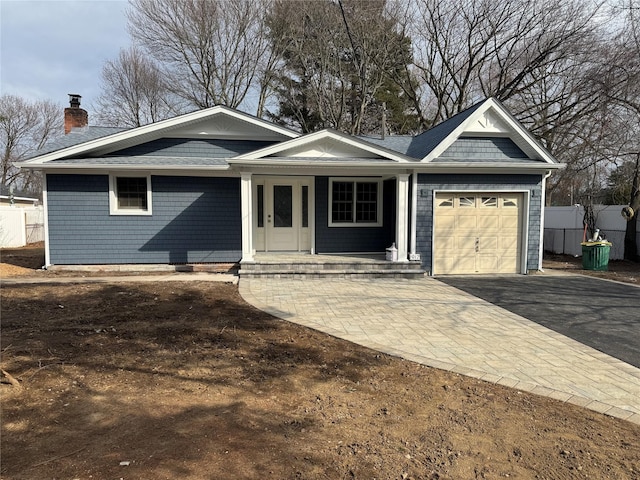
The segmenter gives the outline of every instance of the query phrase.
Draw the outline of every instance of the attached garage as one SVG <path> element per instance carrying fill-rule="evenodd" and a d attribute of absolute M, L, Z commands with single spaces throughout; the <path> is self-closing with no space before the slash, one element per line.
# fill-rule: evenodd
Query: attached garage
<path fill-rule="evenodd" d="M 522 273 L 522 255 L 525 239 L 523 222 L 524 194 L 516 192 L 440 192 L 435 194 L 434 217 L 433 274 L 477 274 L 500 273 Z"/>

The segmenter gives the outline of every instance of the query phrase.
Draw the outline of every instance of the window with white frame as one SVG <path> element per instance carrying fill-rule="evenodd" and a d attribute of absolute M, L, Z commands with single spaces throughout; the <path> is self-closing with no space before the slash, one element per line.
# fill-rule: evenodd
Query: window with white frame
<path fill-rule="evenodd" d="M 382 226 L 381 206 L 382 202 L 382 185 L 380 180 L 374 179 L 335 178 L 330 180 L 329 203 L 329 226 Z"/>
<path fill-rule="evenodd" d="M 152 215 L 151 179 L 150 175 L 109 175 L 110 195 L 110 214 L 115 215 Z"/>

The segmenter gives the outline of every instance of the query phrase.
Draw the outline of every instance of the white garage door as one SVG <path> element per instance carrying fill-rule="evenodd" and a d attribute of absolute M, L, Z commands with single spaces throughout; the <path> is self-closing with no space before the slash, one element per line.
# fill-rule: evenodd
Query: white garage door
<path fill-rule="evenodd" d="M 512 273 L 521 273 L 523 193 L 437 193 L 435 201 L 434 250 L 434 274 Z"/>

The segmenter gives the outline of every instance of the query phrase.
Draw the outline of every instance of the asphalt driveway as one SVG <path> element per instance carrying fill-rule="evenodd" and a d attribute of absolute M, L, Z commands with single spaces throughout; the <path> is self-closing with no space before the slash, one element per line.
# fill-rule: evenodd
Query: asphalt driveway
<path fill-rule="evenodd" d="M 640 287 L 622 284 L 579 275 L 532 275 L 496 277 L 463 276 L 437 277 L 440 281 L 478 297 L 616 358 L 640 368 Z"/>

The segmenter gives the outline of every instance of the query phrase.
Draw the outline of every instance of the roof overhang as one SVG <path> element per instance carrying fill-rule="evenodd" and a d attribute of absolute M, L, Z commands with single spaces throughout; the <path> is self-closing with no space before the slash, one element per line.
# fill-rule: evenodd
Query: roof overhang
<path fill-rule="evenodd" d="M 167 164 L 163 165 L 139 164 L 89 163 L 78 162 L 70 163 L 62 163 L 58 162 L 24 166 L 19 167 L 48 172 L 53 171 L 75 171 L 79 170 L 86 171 L 101 171 L 106 170 L 121 171 L 133 170 L 140 171 L 177 171 L 181 170 L 190 171 L 225 171 L 229 170 L 229 165 L 212 165 L 208 166 L 198 165 L 175 165 Z"/>
<path fill-rule="evenodd" d="M 330 129 L 325 129 L 320 131 L 308 134 L 235 157 L 231 161 L 271 161 L 276 158 L 287 158 L 287 162 L 294 158 L 317 157 L 323 157 L 329 160 L 336 157 L 336 161 L 347 156 L 369 157 L 373 160 L 378 159 L 390 161 L 394 163 L 414 163 L 415 159 L 394 151 L 352 136 Z"/>
<path fill-rule="evenodd" d="M 135 145 L 166 137 L 175 136 L 197 138 L 239 138 L 240 133 L 236 130 L 229 128 L 229 124 L 233 123 L 241 129 L 243 125 L 251 131 L 250 135 L 252 140 L 271 139 L 286 139 L 298 137 L 299 133 L 276 125 L 245 113 L 222 106 L 217 106 L 182 115 L 155 123 L 124 131 L 58 150 L 24 161 L 23 166 L 28 169 L 33 165 L 41 165 L 45 163 L 67 157 L 88 156 L 100 156 Z"/>
<path fill-rule="evenodd" d="M 438 163 L 421 163 L 413 169 L 418 173 L 436 173 L 440 174 L 447 173 L 469 173 L 480 174 L 484 173 L 497 174 L 533 174 L 538 175 L 545 174 L 551 171 L 565 168 L 567 165 L 558 163 L 550 164 L 546 164 L 542 162 L 519 163 L 495 162 L 460 162 L 452 163 L 440 162 Z"/>

